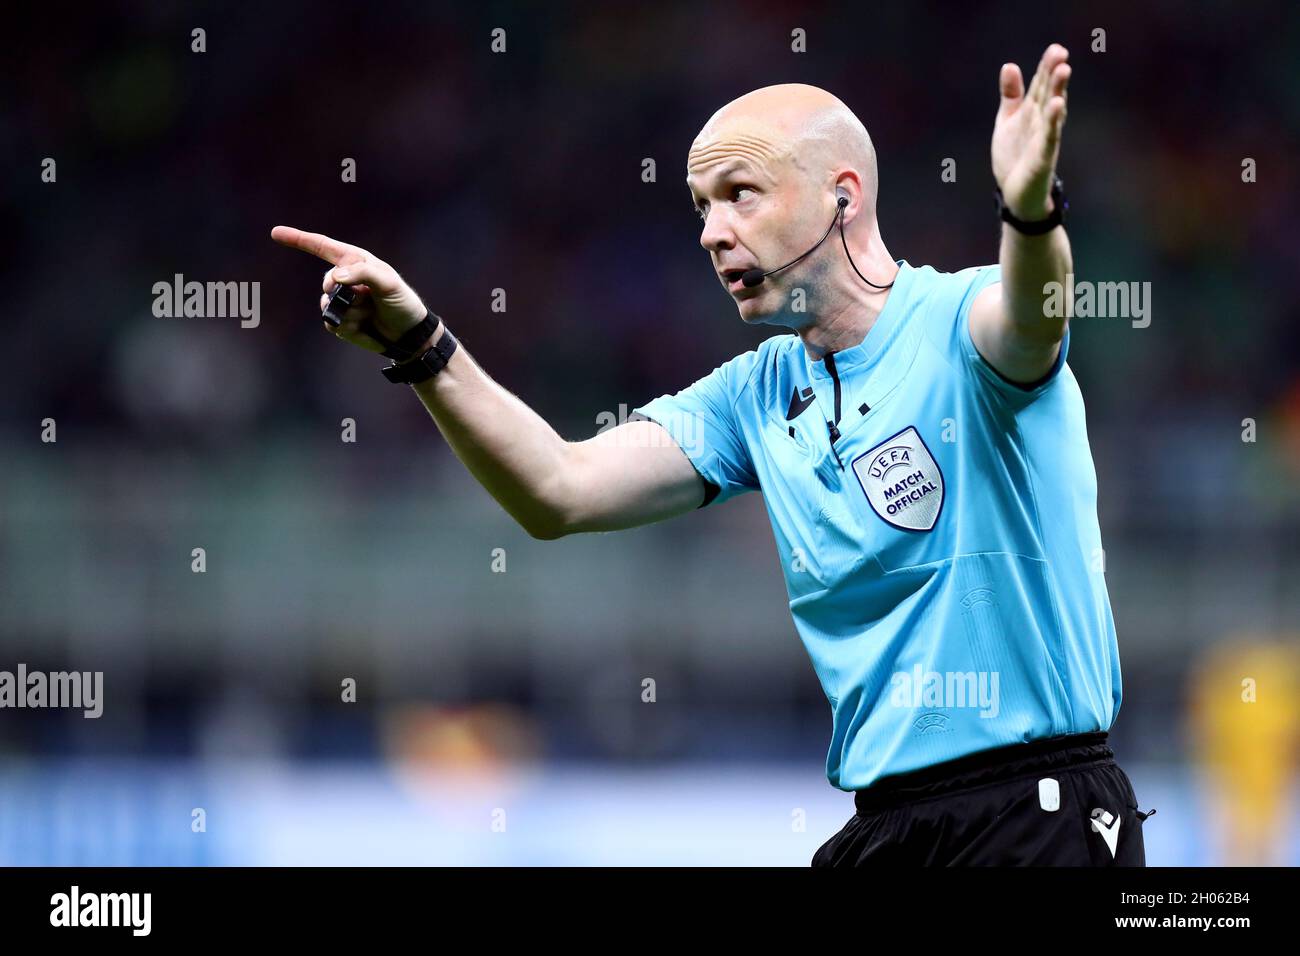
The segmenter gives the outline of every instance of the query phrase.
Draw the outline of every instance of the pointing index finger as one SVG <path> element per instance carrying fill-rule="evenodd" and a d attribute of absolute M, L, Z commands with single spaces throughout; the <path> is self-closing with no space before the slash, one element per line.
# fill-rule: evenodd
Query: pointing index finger
<path fill-rule="evenodd" d="M 349 253 L 354 252 L 354 248 L 322 234 L 306 232 L 293 227 L 278 225 L 271 230 L 271 238 L 278 243 L 311 254 L 336 266 Z"/>

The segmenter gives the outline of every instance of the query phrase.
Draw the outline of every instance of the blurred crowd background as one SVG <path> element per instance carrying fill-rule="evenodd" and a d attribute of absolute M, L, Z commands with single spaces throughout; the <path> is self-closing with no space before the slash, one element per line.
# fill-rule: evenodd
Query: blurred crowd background
<path fill-rule="evenodd" d="M 767 2 L 651 5 L 471 4 L 105 4 L 13 10 L 0 123 L 6 173 L 0 248 L 8 317 L 0 370 L 0 669 L 104 671 L 105 715 L 0 710 L 0 863 L 788 863 L 801 866 L 853 811 L 822 775 L 831 715 L 792 624 L 769 526 L 758 494 L 643 530 L 542 542 L 528 538 L 459 465 L 414 395 L 381 379 L 382 360 L 323 334 L 317 315 L 322 264 L 270 242 L 269 228 L 283 222 L 357 243 L 395 264 L 497 380 L 574 441 L 650 398 L 682 387 L 773 331 L 745 328 L 713 275 L 683 181 L 688 144 L 717 107 L 759 85 L 808 81 L 839 95 L 867 125 L 879 153 L 881 234 L 895 257 L 949 271 L 997 260 L 989 153 L 1000 63 L 1018 61 L 1028 78 L 1048 42 L 1065 43 L 1074 69 L 1061 161 L 1078 279 L 1151 283 L 1150 327 L 1115 318 L 1076 319 L 1069 362 L 1085 393 L 1125 692 L 1111 740 L 1151 818 L 1145 825 L 1149 863 L 1296 863 L 1300 605 L 1300 16 L 1294 4 L 876 4 Z M 260 283 L 260 320 L 155 317 L 153 285 L 184 279 Z M 793 29 L 807 31 L 807 53 L 790 52 Z M 340 441 L 343 418 L 356 420 L 356 442 Z M 356 160 L 356 183 L 340 182 L 344 159 Z M 641 702 L 644 678 L 656 680 L 656 703 Z"/>

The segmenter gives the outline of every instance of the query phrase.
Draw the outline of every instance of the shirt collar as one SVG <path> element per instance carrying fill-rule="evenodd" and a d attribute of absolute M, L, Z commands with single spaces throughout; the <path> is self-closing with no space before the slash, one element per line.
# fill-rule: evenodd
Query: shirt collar
<path fill-rule="evenodd" d="M 833 352 L 836 375 L 842 376 L 846 371 L 862 366 L 871 367 L 878 361 L 886 346 L 895 336 L 899 330 L 902 318 L 906 313 L 906 299 L 914 270 L 904 258 L 896 261 L 899 269 L 884 306 L 872 327 L 862 341 L 852 346 Z M 806 349 L 800 340 L 799 347 L 804 359 L 805 368 L 812 380 L 830 379 L 831 375 L 824 358 L 814 361 L 810 359 Z"/>

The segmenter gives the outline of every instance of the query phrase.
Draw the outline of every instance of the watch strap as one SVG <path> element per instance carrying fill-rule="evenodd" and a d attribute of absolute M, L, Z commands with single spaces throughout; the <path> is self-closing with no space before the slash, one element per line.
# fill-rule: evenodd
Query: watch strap
<path fill-rule="evenodd" d="M 1044 219 L 1031 222 L 1026 222 L 1015 217 L 1006 204 L 1000 187 L 995 186 L 995 197 L 1001 221 L 1005 222 L 1024 235 L 1035 236 L 1045 234 L 1064 222 L 1068 201 L 1065 197 L 1063 183 L 1059 176 L 1054 176 L 1050 195 L 1054 202 L 1053 211 Z"/>
<path fill-rule="evenodd" d="M 443 335 L 416 360 L 384 367 L 380 369 L 387 380 L 395 384 L 417 384 L 431 378 L 445 367 L 456 349 L 458 342 L 445 326 Z"/>
<path fill-rule="evenodd" d="M 436 314 L 426 311 L 425 317 L 416 325 L 407 330 L 395 341 L 390 341 L 379 332 L 372 319 L 368 318 L 359 329 L 385 347 L 382 353 L 385 357 L 401 362 L 406 361 L 416 356 L 420 348 L 435 331 L 440 320 Z"/>

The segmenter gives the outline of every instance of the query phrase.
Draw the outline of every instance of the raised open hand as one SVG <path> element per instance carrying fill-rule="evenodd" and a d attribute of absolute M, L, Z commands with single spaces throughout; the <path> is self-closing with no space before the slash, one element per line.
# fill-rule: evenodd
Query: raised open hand
<path fill-rule="evenodd" d="M 1027 92 L 1019 67 L 1011 62 L 1002 65 L 999 81 L 1001 102 L 996 118 L 991 147 L 993 173 L 1011 213 L 1020 220 L 1035 221 L 1046 218 L 1052 210 L 1050 195 L 1066 113 L 1066 90 L 1071 72 L 1066 48 L 1055 43 L 1046 48 Z"/>

